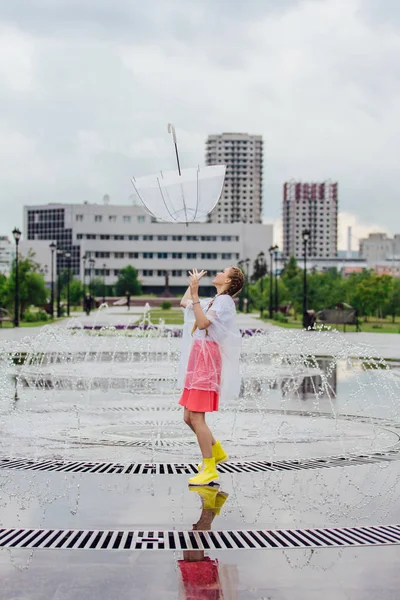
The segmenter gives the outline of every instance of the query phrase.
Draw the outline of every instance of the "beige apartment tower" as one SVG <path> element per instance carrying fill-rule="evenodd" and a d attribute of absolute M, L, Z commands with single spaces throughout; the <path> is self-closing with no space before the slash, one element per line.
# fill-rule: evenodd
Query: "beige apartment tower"
<path fill-rule="evenodd" d="M 206 165 L 225 164 L 227 168 L 225 181 L 220 199 L 216 207 L 209 216 L 209 222 L 216 223 L 262 223 L 263 143 L 262 136 L 243 133 L 224 133 L 219 135 L 209 135 L 206 144 Z"/>

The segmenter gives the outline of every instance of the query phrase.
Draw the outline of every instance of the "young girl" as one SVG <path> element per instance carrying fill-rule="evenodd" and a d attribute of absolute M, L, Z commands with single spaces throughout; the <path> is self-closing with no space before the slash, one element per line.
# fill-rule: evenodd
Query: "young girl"
<path fill-rule="evenodd" d="M 240 390 L 240 379 L 239 362 L 241 347 L 241 336 L 236 321 L 236 310 L 233 297 L 241 291 L 244 283 L 243 272 L 237 267 L 229 267 L 217 274 L 212 283 L 217 288 L 217 296 L 199 301 L 199 283 L 206 271 L 197 272 L 197 268 L 190 272 L 189 287 L 181 301 L 181 306 L 185 307 L 185 314 L 180 372 L 178 380 L 184 389 L 179 403 L 184 407 L 184 421 L 195 433 L 204 461 L 199 467 L 199 474 L 189 480 L 189 485 L 205 485 L 219 478 L 215 465 L 229 458 L 219 442 L 215 439 L 205 421 L 205 413 L 218 410 L 219 399 L 236 397 Z"/>

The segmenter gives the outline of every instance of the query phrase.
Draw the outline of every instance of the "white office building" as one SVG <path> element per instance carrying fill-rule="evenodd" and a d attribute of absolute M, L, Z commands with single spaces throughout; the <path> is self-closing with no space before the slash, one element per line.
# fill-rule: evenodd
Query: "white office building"
<path fill-rule="evenodd" d="M 219 135 L 209 135 L 206 144 L 206 165 L 226 164 L 226 176 L 220 200 L 209 216 L 209 221 L 213 223 L 262 223 L 263 143 L 262 136 L 243 133 L 224 133 Z"/>
<path fill-rule="evenodd" d="M 194 267 L 206 269 L 210 275 L 204 279 L 205 286 L 211 286 L 211 281 L 216 272 L 243 259 L 250 259 L 250 276 L 253 262 L 260 250 L 266 254 L 272 242 L 272 225 L 243 223 L 208 223 L 174 224 L 157 222 L 141 205 L 79 204 L 51 204 L 24 207 L 24 242 L 35 251 L 35 241 L 56 241 L 58 247 L 71 253 L 71 267 L 74 274 L 83 280 L 83 256 L 94 259 L 95 265 L 92 272 L 86 260 L 86 276 L 104 276 L 106 285 L 111 285 L 116 282 L 120 270 L 129 264 L 137 268 L 144 291 L 158 293 L 164 290 L 166 271 L 169 275 L 169 286 L 172 292 L 178 293 L 187 286 L 187 271 Z M 68 266 L 64 256 L 58 258 L 58 270 Z"/>
<path fill-rule="evenodd" d="M 12 250 L 12 243 L 9 237 L 5 236 L 0 236 L 0 274 L 7 276 L 9 276 L 11 269 L 12 261 L 14 254 Z"/>

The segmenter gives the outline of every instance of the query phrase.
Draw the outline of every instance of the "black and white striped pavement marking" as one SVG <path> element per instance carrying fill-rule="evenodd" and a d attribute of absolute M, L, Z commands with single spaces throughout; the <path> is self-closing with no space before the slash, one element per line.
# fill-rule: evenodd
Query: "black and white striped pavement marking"
<path fill-rule="evenodd" d="M 3 457 L 0 461 L 0 470 L 45 471 L 59 472 L 107 474 L 143 475 L 147 474 L 156 475 L 177 475 L 197 473 L 197 463 L 130 463 L 126 464 L 113 462 L 81 461 L 68 461 L 51 459 L 43 460 Z M 387 451 L 368 454 L 335 456 L 305 459 L 291 459 L 276 461 L 255 461 L 229 462 L 218 465 L 217 468 L 220 473 L 248 473 L 286 471 L 291 471 L 352 466 L 395 461 L 400 459 L 400 450 Z"/>
<path fill-rule="evenodd" d="M 328 548 L 363 546 L 400 545 L 400 524 L 383 526 L 270 530 L 263 529 L 251 530 L 197 531 L 139 531 L 117 530 L 28 529 L 22 528 L 0 529 L 0 547 L 6 548 L 49 549 L 126 550 L 224 550 L 251 549 Z"/>

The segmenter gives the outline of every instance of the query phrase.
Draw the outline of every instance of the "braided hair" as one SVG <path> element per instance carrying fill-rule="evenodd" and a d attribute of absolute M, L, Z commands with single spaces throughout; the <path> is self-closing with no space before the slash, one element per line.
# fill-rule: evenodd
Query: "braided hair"
<path fill-rule="evenodd" d="M 238 267 L 232 266 L 230 269 L 229 279 L 231 280 L 228 286 L 220 295 L 229 295 L 233 298 L 239 294 L 243 287 L 245 279 L 242 270 Z M 218 296 L 218 293 L 210 302 L 206 308 L 205 313 L 211 308 L 215 300 Z M 192 336 L 197 329 L 197 325 L 195 322 L 192 329 Z M 206 329 L 206 335 L 208 335 L 208 331 Z"/>
<path fill-rule="evenodd" d="M 239 267 L 232 266 L 230 269 L 230 273 L 229 277 L 231 280 L 228 287 L 222 294 L 227 294 L 233 297 L 237 296 L 243 288 L 244 284 L 244 275 L 242 271 Z"/>

